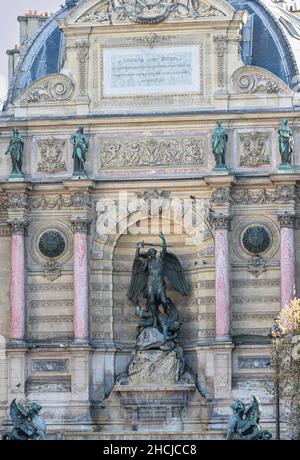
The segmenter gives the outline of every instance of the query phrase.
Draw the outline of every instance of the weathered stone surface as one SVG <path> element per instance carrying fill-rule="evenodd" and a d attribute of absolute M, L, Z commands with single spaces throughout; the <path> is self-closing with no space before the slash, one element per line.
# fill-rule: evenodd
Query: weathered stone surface
<path fill-rule="evenodd" d="M 179 361 L 174 351 L 169 352 L 161 350 L 150 350 L 148 351 L 138 351 L 128 369 L 129 380 L 129 384 L 135 385 L 156 384 L 168 385 L 169 384 L 176 384 L 179 377 Z"/>
<path fill-rule="evenodd" d="M 143 330 L 137 339 L 136 346 L 138 350 L 156 349 L 158 348 L 162 350 L 171 350 L 175 348 L 175 343 L 172 341 L 166 341 L 163 336 L 157 328 L 153 327 L 148 327 Z"/>

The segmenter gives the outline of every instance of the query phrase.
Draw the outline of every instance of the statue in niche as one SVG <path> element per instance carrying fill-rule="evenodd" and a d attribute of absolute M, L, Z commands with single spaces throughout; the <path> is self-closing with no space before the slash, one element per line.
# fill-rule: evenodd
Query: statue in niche
<path fill-rule="evenodd" d="M 287 118 L 286 120 L 285 118 L 282 122 L 278 131 L 279 137 L 279 149 L 281 157 L 281 161 L 282 165 L 291 165 L 292 158 L 292 154 L 294 149 L 294 140 L 291 129 L 290 129 Z"/>
<path fill-rule="evenodd" d="M 259 400 L 254 396 L 253 396 L 248 409 L 242 401 L 234 401 L 231 406 L 233 413 L 229 422 L 227 434 L 227 440 L 269 440 L 272 438 L 272 434 L 268 431 L 262 430 L 259 423 L 261 412 L 261 406 Z"/>
<path fill-rule="evenodd" d="M 187 296 L 189 292 L 189 287 L 185 279 L 181 265 L 177 257 L 172 253 L 167 251 L 167 245 L 165 237 L 161 231 L 160 236 L 162 243 L 162 250 L 157 258 L 157 251 L 152 244 L 141 242 L 137 243 L 137 247 L 133 265 L 131 283 L 128 292 L 128 298 L 136 305 L 136 314 L 143 320 L 140 324 L 144 327 L 146 318 L 148 324 L 158 329 L 163 335 L 165 340 L 172 340 L 177 338 L 180 325 L 179 314 L 173 302 L 166 294 L 166 284 L 164 280 L 165 276 L 169 281 L 171 286 L 183 295 Z M 142 293 L 146 299 L 146 307 L 143 311 L 140 306 L 139 297 Z M 141 248 L 147 246 L 153 246 L 145 253 L 140 252 Z M 163 311 L 159 310 L 161 306 Z"/>
<path fill-rule="evenodd" d="M 217 126 L 214 130 L 212 136 L 212 149 L 216 164 L 216 168 L 225 169 L 226 169 L 226 160 L 225 156 L 228 138 L 228 135 L 226 131 L 222 126 L 222 121 L 218 120 L 220 121 L 217 121 Z"/>
<path fill-rule="evenodd" d="M 46 432 L 46 426 L 44 421 L 39 412 L 42 408 L 40 405 L 34 402 L 25 407 L 21 400 L 18 404 L 14 398 L 10 406 L 10 414 L 13 424 L 13 429 L 11 433 L 3 433 L 2 440 L 45 440 Z"/>
<path fill-rule="evenodd" d="M 144 385 L 195 384 L 196 378 L 185 362 L 183 350 L 179 343 L 179 332 L 182 322 L 178 311 L 174 303 L 168 296 L 166 290 L 166 279 L 173 288 L 186 297 L 189 293 L 189 287 L 183 273 L 181 265 L 177 257 L 167 250 L 167 243 L 164 235 L 161 231 L 160 236 L 163 245 L 158 245 L 142 242 L 137 243 L 137 247 L 133 264 L 131 281 L 127 296 L 135 304 L 135 314 L 139 319 L 138 335 L 136 339 L 135 348 L 132 359 L 125 372 L 117 376 L 116 383 L 122 385 Z M 151 246 L 147 252 L 140 252 L 146 246 Z M 145 299 L 145 305 L 141 306 L 140 296 Z M 155 246 L 161 247 L 161 251 L 158 256 Z"/>
<path fill-rule="evenodd" d="M 79 127 L 74 135 L 71 136 L 70 141 L 73 146 L 73 156 L 74 162 L 74 171 L 73 176 L 86 176 L 85 165 L 87 157 L 88 147 L 89 149 L 89 143 L 84 133 L 84 127 Z"/>
<path fill-rule="evenodd" d="M 22 170 L 23 162 L 24 146 L 24 142 L 21 137 L 17 129 L 15 127 L 13 130 L 13 134 L 11 138 L 10 143 L 4 155 L 10 154 L 12 163 L 12 169 L 10 177 L 23 178 L 24 176 Z"/>

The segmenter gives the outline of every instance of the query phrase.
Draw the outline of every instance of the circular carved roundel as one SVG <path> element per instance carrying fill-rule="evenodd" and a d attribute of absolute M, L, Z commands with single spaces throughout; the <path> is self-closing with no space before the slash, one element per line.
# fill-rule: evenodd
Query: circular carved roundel
<path fill-rule="evenodd" d="M 246 250 L 253 254 L 257 254 L 261 253 L 265 251 L 269 248 L 271 241 L 270 236 L 268 232 L 265 227 L 261 226 L 252 226 L 247 228 L 243 235 L 242 241 L 244 246 Z"/>
<path fill-rule="evenodd" d="M 49 258 L 56 258 L 60 256 L 64 253 L 66 247 L 66 243 L 61 233 L 55 230 L 51 230 L 44 232 L 41 236 L 39 240 L 38 246 L 41 253 L 45 256 Z"/>

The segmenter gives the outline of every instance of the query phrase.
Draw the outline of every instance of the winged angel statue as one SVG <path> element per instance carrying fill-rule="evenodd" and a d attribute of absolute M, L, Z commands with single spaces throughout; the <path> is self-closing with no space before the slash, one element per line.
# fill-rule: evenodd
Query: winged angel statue
<path fill-rule="evenodd" d="M 172 340 L 178 337 L 178 332 L 181 324 L 178 311 L 172 301 L 167 295 L 165 278 L 167 278 L 172 287 L 182 295 L 187 296 L 189 292 L 189 287 L 183 273 L 182 267 L 177 257 L 172 253 L 167 251 L 167 245 L 165 237 L 161 231 L 160 236 L 162 243 L 162 249 L 159 256 L 157 256 L 157 251 L 151 243 L 138 242 L 132 272 L 131 283 L 128 292 L 128 297 L 135 305 L 136 315 L 140 317 L 140 326 L 145 327 L 152 326 L 158 328 L 163 335 L 165 340 Z M 142 294 L 146 301 L 146 305 L 145 310 L 141 308 L 139 299 Z M 153 246 L 145 253 L 140 252 L 141 248 L 147 246 Z M 161 311 L 160 307 L 164 310 Z"/>
<path fill-rule="evenodd" d="M 272 438 L 272 434 L 268 431 L 262 430 L 259 423 L 261 412 L 261 406 L 259 400 L 253 395 L 248 409 L 242 401 L 234 401 L 231 406 L 233 413 L 228 426 L 227 436 L 227 440 L 235 439 L 240 440 L 268 440 Z"/>
<path fill-rule="evenodd" d="M 46 427 L 45 423 L 43 419 L 39 413 L 42 408 L 40 405 L 34 402 L 29 404 L 29 406 L 25 408 L 21 400 L 18 404 L 14 398 L 10 406 L 10 414 L 13 424 L 13 429 L 11 433 L 5 433 L 2 437 L 3 440 L 44 440 L 46 433 Z"/>

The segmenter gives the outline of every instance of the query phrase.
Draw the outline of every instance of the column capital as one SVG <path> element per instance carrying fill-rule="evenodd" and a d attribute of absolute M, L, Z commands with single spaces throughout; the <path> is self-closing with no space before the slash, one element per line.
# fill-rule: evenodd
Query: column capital
<path fill-rule="evenodd" d="M 77 216 L 70 219 L 72 231 L 75 233 L 87 234 L 89 230 L 90 226 L 92 222 L 92 219 L 85 217 L 81 217 Z"/>
<path fill-rule="evenodd" d="M 229 214 L 225 214 L 212 211 L 209 215 L 209 221 L 216 231 L 216 229 L 224 229 L 229 230 L 230 225 L 231 217 Z"/>
<path fill-rule="evenodd" d="M 281 228 L 294 228 L 296 216 L 294 211 L 281 211 L 277 213 L 277 217 Z"/>
<path fill-rule="evenodd" d="M 7 221 L 7 222 L 11 229 L 12 234 L 19 234 L 24 235 L 25 231 L 29 225 L 30 223 L 31 222 L 27 219 L 23 218 L 15 218 L 13 219 Z"/>

